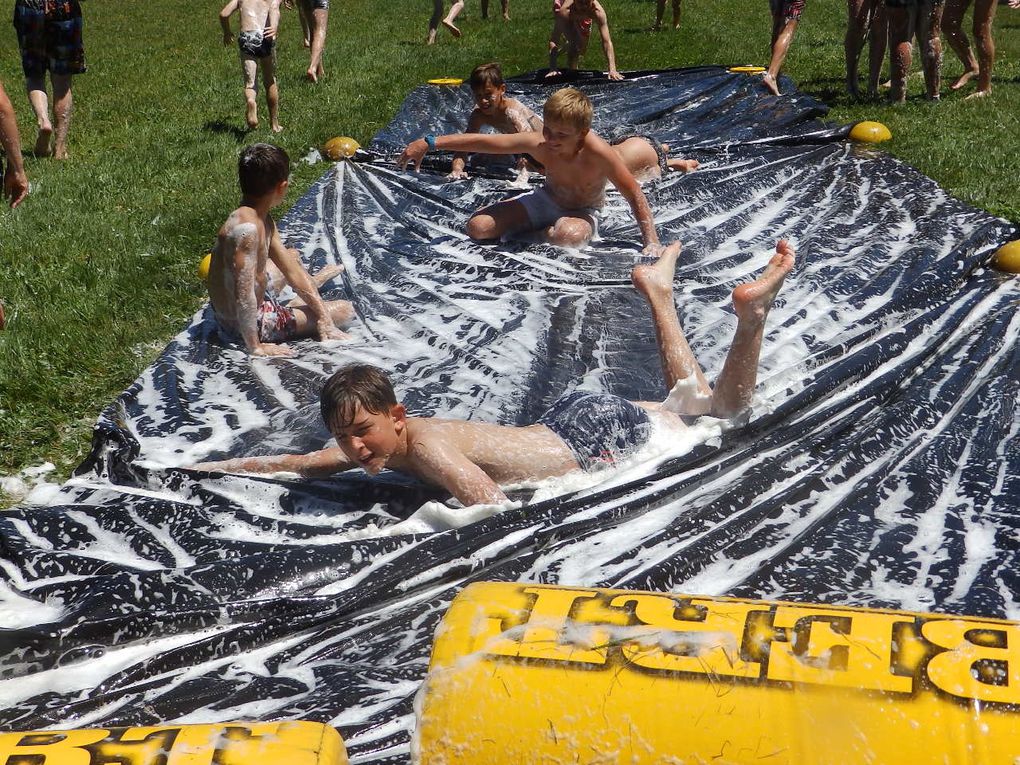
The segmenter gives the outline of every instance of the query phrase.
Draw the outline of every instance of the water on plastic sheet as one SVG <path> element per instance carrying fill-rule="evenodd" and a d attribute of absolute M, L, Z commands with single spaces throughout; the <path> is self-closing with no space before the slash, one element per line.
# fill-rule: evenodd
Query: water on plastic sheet
<path fill-rule="evenodd" d="M 317 397 L 324 378 L 347 361 L 370 362 L 392 371 L 398 394 L 412 412 L 517 424 L 532 423 L 559 395 L 576 389 L 604 390 L 639 401 L 666 398 L 648 308 L 630 284 L 630 268 L 642 260 L 635 224 L 623 199 L 610 192 L 599 240 L 578 252 L 518 243 L 476 244 L 463 235 L 471 211 L 508 196 L 513 166 L 472 159 L 469 181 L 446 183 L 449 155 L 429 154 L 421 174 L 400 173 L 388 161 L 413 137 L 462 129 L 472 102 L 467 88 L 418 88 L 368 148 L 374 162 L 333 164 L 281 223 L 284 238 L 312 269 L 341 262 L 346 270 L 323 289 L 325 299 L 352 299 L 358 314 L 347 343 L 296 342 L 294 359 L 253 359 L 220 331 L 207 308 L 99 419 L 92 454 L 73 481 L 3 515 L 0 617 L 9 649 L 0 653 L 2 721 L 6 729 L 301 717 L 338 725 L 355 763 L 407 761 L 415 692 L 424 678 L 434 629 L 455 592 L 472 580 L 529 581 L 938 610 L 1015 618 L 1020 616 L 1018 395 L 1020 356 L 1017 282 L 980 267 L 997 246 L 1017 235 L 1007 223 L 955 201 L 910 167 L 842 142 L 847 129 L 821 124 L 825 106 L 783 84 L 784 98 L 765 97 L 754 78 L 705 68 L 650 74 L 621 84 L 584 76 L 578 83 L 596 102 L 595 129 L 610 137 L 640 129 L 703 163 L 692 175 L 673 174 L 644 186 L 663 241 L 684 241 L 674 287 L 681 322 L 710 380 L 720 372 L 734 328 L 730 291 L 766 263 L 779 237 L 795 243 L 799 259 L 768 318 L 753 412 L 734 427 L 704 418 L 682 436 L 657 436 L 617 471 L 572 475 L 512 488 L 507 505 L 456 509 L 442 492 L 388 471 L 372 479 L 359 472 L 326 479 L 197 475 L 180 467 L 202 459 L 316 450 L 333 442 L 319 419 Z M 510 92 L 537 111 L 552 87 L 527 77 L 510 82 Z"/>

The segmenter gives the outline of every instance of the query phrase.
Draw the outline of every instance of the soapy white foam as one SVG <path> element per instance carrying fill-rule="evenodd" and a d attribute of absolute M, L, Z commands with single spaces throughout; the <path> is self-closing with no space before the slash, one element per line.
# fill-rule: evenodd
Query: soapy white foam
<path fill-rule="evenodd" d="M 47 476 L 55 470 L 54 463 L 46 462 L 40 465 L 29 467 L 12 476 L 0 476 L 0 491 L 7 495 L 15 503 L 24 503 L 34 505 L 44 505 L 48 504 L 47 500 L 53 496 L 53 492 L 59 490 L 59 485 L 47 482 Z"/>
<path fill-rule="evenodd" d="M 60 606 L 49 602 L 43 602 L 23 596 L 0 579 L 0 629 L 19 629 L 45 623 L 57 621 L 62 618 L 64 611 Z"/>

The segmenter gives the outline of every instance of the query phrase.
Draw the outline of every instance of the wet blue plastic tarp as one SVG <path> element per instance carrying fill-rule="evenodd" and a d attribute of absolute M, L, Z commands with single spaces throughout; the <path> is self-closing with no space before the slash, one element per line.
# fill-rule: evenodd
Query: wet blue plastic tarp
<path fill-rule="evenodd" d="M 1020 444 L 1017 408 L 1020 366 L 1017 281 L 984 266 L 991 252 L 1017 234 L 1011 225 L 953 199 L 909 166 L 844 140 L 846 129 L 820 123 L 825 106 L 800 93 L 773 99 L 753 77 L 712 67 L 646 74 L 620 84 L 582 77 L 603 134 L 650 133 L 703 164 L 693 175 L 672 174 L 645 186 L 662 238 L 686 243 L 675 285 L 681 319 L 710 378 L 719 371 L 733 325 L 728 293 L 761 266 L 780 236 L 796 243 L 799 261 L 769 318 L 754 411 L 747 425 L 626 478 L 436 533 L 386 535 L 386 529 L 443 493 L 392 474 L 307 480 L 208 475 L 176 467 L 210 458 L 314 450 L 329 438 L 317 415 L 317 393 L 326 374 L 353 359 L 390 368 L 410 411 L 527 424 L 561 393 L 581 387 L 647 400 L 664 396 L 648 311 L 628 281 L 630 268 L 641 260 L 637 230 L 621 197 L 610 194 L 601 239 L 579 253 L 520 243 L 474 244 L 462 232 L 473 209 L 508 195 L 506 180 L 487 163 L 466 182 L 445 182 L 445 158 L 432 156 L 419 176 L 396 171 L 392 157 L 412 137 L 461 129 L 471 101 L 466 88 L 419 87 L 369 147 L 372 161 L 333 165 L 285 217 L 283 235 L 313 266 L 342 262 L 347 271 L 324 294 L 354 300 L 359 318 L 348 345 L 297 344 L 297 360 L 250 359 L 203 312 L 99 419 L 93 453 L 52 506 L 17 507 L 2 514 L 2 574 L 16 626 L 3 631 L 0 725 L 7 729 L 303 717 L 336 724 L 356 761 L 407 761 L 412 698 L 426 672 L 433 632 L 451 598 L 470 580 L 515 580 L 905 608 L 1020 618 Z M 553 86 L 525 76 L 510 91 L 537 109 Z"/>

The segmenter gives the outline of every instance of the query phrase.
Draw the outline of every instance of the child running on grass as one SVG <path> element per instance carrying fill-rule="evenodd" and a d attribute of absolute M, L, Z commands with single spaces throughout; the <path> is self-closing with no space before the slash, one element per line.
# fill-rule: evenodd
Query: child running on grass
<path fill-rule="evenodd" d="M 593 25 L 597 24 L 602 45 L 608 64 L 608 78 L 614 80 L 622 80 L 623 76 L 617 69 L 614 48 L 610 33 L 606 12 L 598 0 L 553 0 L 554 25 L 549 41 L 549 71 L 546 76 L 552 77 L 560 74 L 557 63 L 561 47 L 565 41 L 567 51 L 567 69 L 576 69 L 580 56 L 586 52 Z"/>
<path fill-rule="evenodd" d="M 652 434 L 653 423 L 676 432 L 686 428 L 682 417 L 706 414 L 721 418 L 734 418 L 749 408 L 754 390 L 766 317 L 795 259 L 794 250 L 781 240 L 767 268 L 755 281 L 736 287 L 731 296 L 738 323 L 722 371 L 712 389 L 687 341 L 674 304 L 673 283 L 680 242 L 668 246 L 655 264 L 638 266 L 632 270 L 632 282 L 650 306 L 666 388 L 670 393 L 688 388 L 697 392 L 690 405 L 676 404 L 672 395 L 664 402 L 632 402 L 612 394 L 574 391 L 559 398 L 532 426 L 519 427 L 428 417 L 409 417 L 384 371 L 368 365 L 350 365 L 337 371 L 324 386 L 320 399 L 321 415 L 339 445 L 308 454 L 244 458 L 199 464 L 195 469 L 225 472 L 267 473 L 285 471 L 313 477 L 359 468 L 372 476 L 387 468 L 407 473 L 446 490 L 464 505 L 503 503 L 508 500 L 499 484 L 538 480 L 578 470 L 593 471 L 609 467 L 644 445 Z"/>
<path fill-rule="evenodd" d="M 656 15 L 652 31 L 660 31 L 661 29 L 667 0 L 657 0 Z M 681 0 L 672 0 L 672 29 L 677 31 L 680 27 L 681 11 Z"/>
<path fill-rule="evenodd" d="M 805 5 L 806 0 L 770 0 L 770 5 L 772 17 L 771 58 L 769 66 L 763 76 L 763 81 L 767 89 L 774 95 L 780 95 L 778 83 L 779 76 Z"/>
<path fill-rule="evenodd" d="M 278 116 L 278 88 L 275 74 L 276 62 L 275 43 L 280 17 L 280 0 L 229 0 L 219 14 L 223 35 L 223 45 L 230 45 L 234 39 L 230 19 L 234 12 L 240 13 L 240 29 L 237 38 L 242 69 L 244 93 L 246 104 L 245 120 L 250 129 L 258 128 L 258 120 L 256 94 L 258 69 L 261 68 L 272 132 L 282 131 Z"/>
<path fill-rule="evenodd" d="M 619 156 L 606 141 L 590 130 L 592 115 L 591 101 L 575 88 L 565 88 L 555 92 L 544 104 L 544 126 L 542 132 L 529 132 L 504 135 L 478 134 L 429 135 L 408 144 L 397 162 L 402 169 L 413 163 L 416 171 L 428 150 L 442 149 L 458 152 L 529 155 L 544 167 L 546 181 L 543 187 L 479 210 L 468 221 L 467 234 L 478 242 L 531 233 L 552 244 L 565 247 L 582 247 L 597 234 L 599 212 L 604 203 L 606 182 L 610 180 L 627 200 L 638 224 L 646 254 L 657 254 L 661 250 L 651 211 L 638 183 Z"/>
<path fill-rule="evenodd" d="M 242 150 L 239 162 L 239 179 L 242 196 L 241 204 L 228 218 L 219 231 L 209 267 L 208 284 L 211 303 L 220 325 L 240 336 L 248 350 L 255 356 L 293 356 L 294 352 L 279 342 L 317 334 L 322 341 L 343 339 L 348 336 L 337 329 L 336 323 L 350 321 L 354 315 L 351 303 L 343 300 L 324 302 L 317 289 L 342 270 L 340 266 L 325 269 L 312 278 L 301 264 L 296 250 L 284 248 L 270 210 L 282 202 L 288 190 L 290 167 L 286 152 L 271 144 L 259 143 Z M 300 297 L 286 305 L 280 303 L 275 294 L 289 283 Z"/>

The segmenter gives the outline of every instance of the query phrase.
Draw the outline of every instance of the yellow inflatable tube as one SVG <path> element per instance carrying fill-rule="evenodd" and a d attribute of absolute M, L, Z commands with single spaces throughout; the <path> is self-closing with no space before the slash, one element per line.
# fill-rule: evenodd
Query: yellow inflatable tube
<path fill-rule="evenodd" d="M 849 764 L 1017 763 L 1020 747 L 1020 625 L 1008 621 L 892 611 L 626 591 L 482 582 L 468 587 L 454 600 L 437 633 L 429 676 L 419 701 L 416 757 L 426 765 L 592 763 L 675 765 L 691 763 Z"/>
<path fill-rule="evenodd" d="M 32 763 L 36 765 L 96 765 L 112 763 L 119 765 L 259 765 L 277 763 L 289 765 L 346 765 L 348 761 L 345 747 L 338 733 L 331 726 L 305 721 L 260 723 L 238 723 L 24 732 L 0 734 L 0 763 Z"/>

